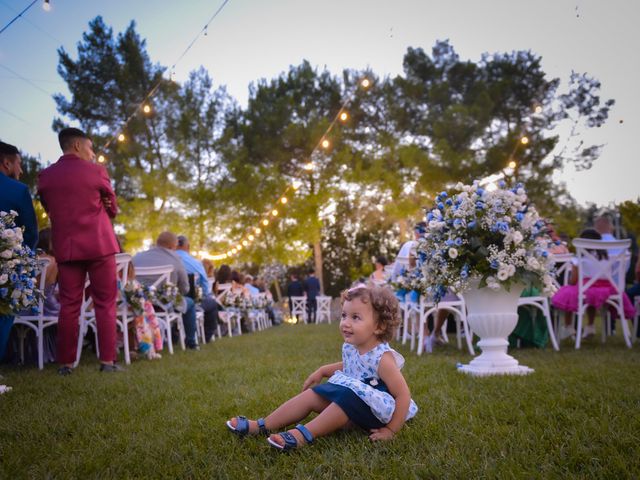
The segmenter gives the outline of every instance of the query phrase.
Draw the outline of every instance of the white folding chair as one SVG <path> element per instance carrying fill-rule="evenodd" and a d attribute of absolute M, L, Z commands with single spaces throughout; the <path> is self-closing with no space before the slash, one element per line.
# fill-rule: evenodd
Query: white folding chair
<path fill-rule="evenodd" d="M 555 275 L 552 280 L 556 289 L 568 284 L 570 274 L 572 270 L 574 255 L 569 253 L 570 254 L 553 254 L 552 258 L 554 262 Z M 554 328 L 556 335 L 556 340 L 558 340 L 557 333 L 559 330 L 561 318 L 560 312 L 557 309 L 553 308 L 551 310 Z"/>
<path fill-rule="evenodd" d="M 164 331 L 170 354 L 173 354 L 172 324 L 175 322 L 178 329 L 181 348 L 185 351 L 185 338 L 184 327 L 181 313 L 177 312 L 173 305 L 167 305 L 157 302 L 153 304 L 160 309 L 155 314 Z M 171 275 L 174 269 L 173 265 L 163 265 L 165 266 L 142 267 L 136 267 L 136 276 L 139 281 L 148 286 L 158 289 L 165 283 L 171 281 Z"/>
<path fill-rule="evenodd" d="M 411 297 L 411 291 L 405 295 L 405 304 L 403 320 L 403 325 L 402 344 L 404 345 L 410 336 L 410 350 L 413 350 L 415 346 L 415 333 L 419 322 L 420 310 L 420 298 L 417 303 Z"/>
<path fill-rule="evenodd" d="M 123 253 L 115 255 L 116 265 L 116 277 L 119 283 L 116 301 L 116 324 L 121 330 L 123 334 L 123 346 L 125 361 L 126 364 L 130 364 L 130 350 L 128 332 L 128 324 L 135 318 L 129 314 L 124 289 L 128 279 L 128 268 L 132 257 L 128 254 Z M 80 322 L 76 360 L 74 366 L 78 365 L 81 357 L 83 342 L 85 336 L 89 328 L 93 329 L 96 347 L 96 353 L 99 357 L 99 351 L 98 332 L 92 298 L 86 296 L 86 290 L 91 285 L 88 274 L 85 283 L 83 298 L 79 322 Z"/>
<path fill-rule="evenodd" d="M 307 298 L 304 296 L 290 296 L 292 302 L 291 311 L 291 315 L 295 317 L 301 316 L 305 324 L 307 323 Z"/>
<path fill-rule="evenodd" d="M 316 296 L 317 304 L 316 323 L 319 323 L 325 320 L 331 325 L 331 307 L 332 297 L 328 296 Z"/>
<path fill-rule="evenodd" d="M 518 301 L 518 307 L 532 307 L 534 310 L 531 315 L 532 322 L 535 322 L 535 309 L 540 310 L 543 314 L 546 321 L 549 334 L 554 350 L 559 351 L 559 346 L 553 325 L 550 309 L 550 306 L 548 297 L 539 295 L 539 296 L 520 297 Z"/>
<path fill-rule="evenodd" d="M 44 329 L 58 323 L 58 316 L 44 316 L 44 295 L 38 300 L 37 313 L 33 314 L 24 314 L 16 315 L 14 321 L 14 325 L 20 325 L 26 328 L 19 328 L 17 333 L 20 341 L 20 358 L 24 363 L 24 340 L 29 329 L 33 330 L 36 336 L 38 359 L 38 368 L 42 371 L 44 363 L 43 350 Z M 43 258 L 37 260 L 38 276 L 38 289 L 44 293 L 47 269 L 50 263 L 48 259 Z"/>
<path fill-rule="evenodd" d="M 242 335 L 241 323 L 242 325 L 242 314 L 236 308 L 225 306 L 225 310 L 220 312 L 219 313 L 219 319 L 227 325 L 227 335 L 231 338 L 233 335 L 233 324 L 235 323 L 239 335 Z M 224 305 L 224 299 L 231 291 L 231 283 L 227 284 L 223 284 L 219 285 L 219 291 L 217 299 L 220 304 Z M 221 337 L 221 332 L 220 325 L 218 325 L 217 332 L 219 337 Z"/>
<path fill-rule="evenodd" d="M 609 306 L 616 310 L 621 324 L 626 345 L 631 349 L 632 343 L 628 325 L 624 315 L 623 300 L 625 283 L 624 274 L 628 260 L 627 252 L 631 243 L 631 239 L 611 241 L 606 241 L 577 238 L 572 240 L 576 250 L 578 265 L 578 317 L 575 348 L 580 349 L 584 313 L 588 307 L 586 303 L 586 291 L 597 281 L 601 279 L 609 281 L 614 288 L 615 293 L 608 298 L 603 308 Z M 602 341 L 606 341 L 607 331 L 611 329 L 608 324 L 607 317 L 603 309 L 602 316 L 603 320 Z M 608 258 L 598 259 L 597 252 L 608 252 Z M 590 272 L 590 278 L 585 278 L 584 272 L 587 264 Z M 618 254 L 612 254 L 610 250 L 620 250 Z"/>
<path fill-rule="evenodd" d="M 440 310 L 445 310 L 453 314 L 456 324 L 456 336 L 458 349 L 462 349 L 462 335 L 464 334 L 466 341 L 467 347 L 471 355 L 475 355 L 472 342 L 473 335 L 467 322 L 466 307 L 463 296 L 461 295 L 455 300 L 442 301 L 437 304 L 423 296 L 420 297 L 419 313 L 418 342 L 417 354 L 422 355 L 424 346 L 424 330 L 427 320 L 430 315 L 434 315 Z M 443 325 L 443 334 L 447 343 L 446 330 L 447 321 Z"/>

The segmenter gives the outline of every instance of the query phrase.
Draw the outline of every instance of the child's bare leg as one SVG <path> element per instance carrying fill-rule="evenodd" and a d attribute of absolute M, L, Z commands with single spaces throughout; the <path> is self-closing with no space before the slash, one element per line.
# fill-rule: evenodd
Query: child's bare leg
<path fill-rule="evenodd" d="M 573 320 L 573 316 L 572 312 L 568 311 L 564 311 L 564 323 L 566 327 L 568 327 L 572 325 Z"/>
<path fill-rule="evenodd" d="M 331 403 L 310 389 L 301 393 L 287 401 L 280 406 L 265 418 L 265 427 L 269 430 L 275 430 L 298 422 L 305 418 L 312 412 L 321 412 Z M 249 433 L 256 433 L 259 429 L 256 420 L 249 420 Z M 230 422 L 234 429 L 237 424 L 237 418 L 233 417 Z"/>
<path fill-rule="evenodd" d="M 315 438 L 329 434 L 344 427 L 349 423 L 349 419 L 341 407 L 334 403 L 330 403 L 319 415 L 305 425 Z M 296 429 L 288 430 L 296 439 L 299 445 L 303 445 L 305 440 L 301 432 Z M 280 445 L 284 446 L 284 439 L 279 435 L 275 434 L 270 436 L 270 439 Z"/>
<path fill-rule="evenodd" d="M 320 413 L 326 409 L 330 402 L 310 389 L 308 389 L 287 401 L 280 406 L 265 418 L 265 425 L 267 429 L 272 430 L 296 423 L 304 419 L 312 412 Z"/>

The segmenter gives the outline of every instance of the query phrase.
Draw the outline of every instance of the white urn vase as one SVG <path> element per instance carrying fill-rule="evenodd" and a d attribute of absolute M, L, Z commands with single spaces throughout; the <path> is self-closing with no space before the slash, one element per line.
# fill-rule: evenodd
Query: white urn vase
<path fill-rule="evenodd" d="M 519 365 L 518 361 L 507 353 L 509 343 L 508 337 L 515 327 L 518 320 L 517 308 L 519 299 L 524 287 L 523 285 L 512 285 L 509 291 L 502 288 L 496 291 L 487 287 L 479 288 L 479 279 L 473 279 L 470 283 L 470 289 L 463 293 L 468 313 L 467 319 L 470 329 L 481 338 L 477 345 L 482 349 L 482 353 L 472 360 L 469 364 L 460 366 L 459 371 L 477 376 L 516 374 L 520 375 L 532 373 L 534 369 Z"/>

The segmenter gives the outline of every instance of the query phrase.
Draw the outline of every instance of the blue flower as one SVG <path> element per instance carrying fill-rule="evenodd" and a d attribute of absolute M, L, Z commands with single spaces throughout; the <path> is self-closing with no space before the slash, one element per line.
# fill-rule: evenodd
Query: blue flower
<path fill-rule="evenodd" d="M 519 212 L 517 213 L 516 213 L 515 217 L 517 221 L 522 222 L 522 221 L 524 218 L 524 214 L 520 212 Z"/>
<path fill-rule="evenodd" d="M 476 191 L 477 195 L 482 196 L 484 195 L 485 191 L 484 189 L 479 187 Z"/>
<path fill-rule="evenodd" d="M 500 188 L 504 188 L 506 186 L 506 182 L 502 180 L 498 183 L 498 185 Z"/>
<path fill-rule="evenodd" d="M 476 209 L 480 209 L 481 210 L 485 208 L 485 206 L 483 202 L 481 201 L 477 201 L 476 204 Z"/>
<path fill-rule="evenodd" d="M 7 297 L 9 292 L 8 293 L 8 288 L 0 288 L 0 297 L 4 297 L 3 298 Z"/>
<path fill-rule="evenodd" d="M 497 260 L 494 260 L 490 263 L 490 267 L 493 269 L 497 270 L 499 266 L 499 264 Z"/>
<path fill-rule="evenodd" d="M 444 204 L 441 202 L 440 201 L 437 205 L 437 208 L 440 210 L 444 210 Z"/>
<path fill-rule="evenodd" d="M 447 199 L 445 203 L 447 204 L 445 205 L 451 206 L 453 205 L 453 201 L 451 199 Z"/>
<path fill-rule="evenodd" d="M 457 246 L 461 246 L 462 244 L 462 239 L 459 237 L 457 237 L 454 242 L 455 242 L 456 247 Z"/>
<path fill-rule="evenodd" d="M 546 258 L 547 258 L 549 254 L 548 253 L 547 251 L 543 251 L 542 254 L 543 257 Z"/>
<path fill-rule="evenodd" d="M 434 217 L 432 213 L 430 212 L 429 212 L 426 217 L 427 222 L 429 222 L 434 219 L 432 218 Z"/>
<path fill-rule="evenodd" d="M 440 195 L 443 199 L 448 197 L 448 195 L 446 191 L 442 191 L 440 194 Z"/>
<path fill-rule="evenodd" d="M 473 220 L 468 223 L 468 228 L 473 229 L 476 227 L 476 222 L 477 221 Z"/>
<path fill-rule="evenodd" d="M 458 227 L 462 225 L 462 220 L 458 218 L 456 218 L 453 223 L 454 227 Z"/>

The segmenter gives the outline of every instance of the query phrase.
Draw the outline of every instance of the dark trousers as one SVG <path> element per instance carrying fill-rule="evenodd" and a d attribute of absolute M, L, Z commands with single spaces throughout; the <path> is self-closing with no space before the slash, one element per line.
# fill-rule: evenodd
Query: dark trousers
<path fill-rule="evenodd" d="M 94 306 L 100 354 L 100 361 L 105 362 L 114 362 L 117 356 L 116 345 L 116 308 L 117 286 L 115 255 L 108 255 L 97 259 L 81 261 L 62 262 L 58 264 L 58 272 L 60 303 L 60 310 L 58 326 L 57 351 L 57 361 L 61 364 L 72 364 L 76 359 L 79 329 L 79 318 L 87 273 L 90 280 L 90 292 Z"/>
<path fill-rule="evenodd" d="M 205 337 L 208 342 L 214 334 L 217 328 L 219 322 L 218 307 L 217 301 L 212 297 L 208 296 L 203 298 L 201 302 L 201 305 L 204 311 L 204 323 Z"/>
<path fill-rule="evenodd" d="M 0 362 L 2 361 L 6 353 L 6 349 L 14 320 L 14 316 L 10 315 L 0 315 Z"/>
<path fill-rule="evenodd" d="M 317 301 L 315 297 L 313 298 L 307 298 L 307 312 L 308 322 L 311 323 L 315 323 L 316 321 L 317 309 Z"/>

